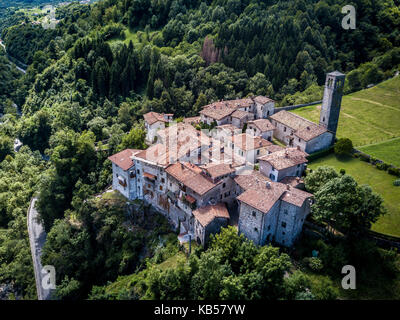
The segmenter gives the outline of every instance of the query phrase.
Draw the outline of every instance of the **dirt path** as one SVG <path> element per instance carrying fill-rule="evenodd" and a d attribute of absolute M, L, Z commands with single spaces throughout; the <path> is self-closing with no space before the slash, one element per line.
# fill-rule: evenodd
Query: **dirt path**
<path fill-rule="evenodd" d="M 381 103 L 366 99 L 360 98 L 351 97 L 351 100 L 360 101 L 362 101 L 373 104 L 383 107 L 391 109 L 395 111 L 400 112 L 400 109 L 398 108 L 383 104 L 381 104 Z"/>

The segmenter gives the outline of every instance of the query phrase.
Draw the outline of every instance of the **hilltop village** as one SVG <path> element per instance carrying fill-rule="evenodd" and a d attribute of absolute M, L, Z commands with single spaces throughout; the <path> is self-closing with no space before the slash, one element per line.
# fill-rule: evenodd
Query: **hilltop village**
<path fill-rule="evenodd" d="M 313 202 L 313 195 L 305 191 L 302 177 L 307 165 L 307 155 L 328 148 L 334 143 L 339 117 L 345 75 L 337 71 L 327 74 L 319 125 L 285 110 L 275 109 L 275 102 L 267 97 L 260 96 L 228 101 L 219 101 L 203 107 L 198 117 L 186 118 L 181 123 L 174 122 L 173 115 L 150 112 L 144 115 L 147 143 L 152 146 L 145 150 L 126 149 L 109 157 L 113 170 L 113 188 L 130 200 L 140 199 L 151 205 L 167 217 L 172 226 L 180 230 L 181 236 L 188 235 L 202 245 L 206 245 L 211 234 L 218 233 L 221 228 L 229 224 L 238 226 L 238 231 L 259 245 L 272 242 L 289 247 L 297 240 Z M 198 130 L 193 126 L 200 124 L 208 126 L 213 130 Z M 280 141 L 280 145 L 272 143 L 273 139 Z"/>

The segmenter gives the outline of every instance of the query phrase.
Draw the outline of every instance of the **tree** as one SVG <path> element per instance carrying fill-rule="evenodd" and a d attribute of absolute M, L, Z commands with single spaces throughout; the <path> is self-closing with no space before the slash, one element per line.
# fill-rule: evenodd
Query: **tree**
<path fill-rule="evenodd" d="M 383 200 L 381 196 L 373 192 L 369 185 L 358 186 L 357 182 L 350 176 L 346 174 L 330 180 L 319 189 L 315 194 L 315 203 L 312 208 L 313 215 L 317 218 L 327 221 L 338 227 L 349 235 L 357 234 L 370 228 L 373 223 L 382 215 L 385 214 L 386 210 L 383 205 Z"/>
<path fill-rule="evenodd" d="M 7 155 L 9 155 L 13 154 L 14 151 L 13 146 L 14 146 L 12 138 L 6 136 L 0 135 L 0 163 L 2 162 Z"/>
<path fill-rule="evenodd" d="M 262 279 L 261 297 L 265 299 L 276 299 L 282 296 L 284 291 L 284 278 L 283 278 L 285 271 L 287 271 L 291 264 L 290 258 L 286 253 L 279 254 L 279 248 L 270 246 L 265 246 L 260 249 L 259 254 L 255 257 L 254 262 L 255 266 L 255 270 L 261 275 Z"/>
<path fill-rule="evenodd" d="M 132 128 L 128 134 L 124 136 L 121 143 L 119 147 L 120 151 L 128 148 L 140 149 L 141 150 L 146 149 L 147 145 L 146 147 L 145 141 L 146 133 L 144 129 L 142 124 L 140 124 L 136 123 Z"/>
<path fill-rule="evenodd" d="M 315 193 L 323 186 L 329 181 L 335 178 L 339 177 L 339 175 L 335 170 L 333 167 L 325 166 L 319 166 L 318 168 L 314 170 L 306 176 L 305 180 L 305 184 L 308 191 L 312 193 Z"/>
<path fill-rule="evenodd" d="M 342 156 L 344 155 L 348 155 L 352 152 L 353 148 L 353 146 L 352 141 L 348 138 L 339 138 L 334 147 L 334 150 L 335 154 Z"/>

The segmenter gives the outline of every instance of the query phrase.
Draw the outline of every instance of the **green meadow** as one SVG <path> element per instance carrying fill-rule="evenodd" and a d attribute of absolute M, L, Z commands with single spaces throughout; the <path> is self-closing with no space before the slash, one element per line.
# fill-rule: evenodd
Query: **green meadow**
<path fill-rule="evenodd" d="M 377 168 L 370 164 L 355 158 L 350 157 L 342 159 L 337 157 L 333 154 L 313 161 L 309 164 L 309 168 L 314 169 L 322 165 L 332 166 L 338 171 L 342 168 L 346 170 L 346 173 L 354 177 L 359 184 L 367 184 L 371 186 L 373 190 L 381 195 L 384 200 L 384 204 L 388 211 L 386 215 L 381 217 L 372 227 L 374 231 L 386 234 L 400 237 L 400 187 L 393 186 L 393 182 L 397 179 L 395 176 L 389 174 L 385 171 L 378 170 Z"/>

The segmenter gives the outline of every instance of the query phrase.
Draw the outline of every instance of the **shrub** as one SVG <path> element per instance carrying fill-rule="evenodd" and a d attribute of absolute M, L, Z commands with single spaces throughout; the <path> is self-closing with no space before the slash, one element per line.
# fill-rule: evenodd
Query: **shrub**
<path fill-rule="evenodd" d="M 347 138 L 341 138 L 335 143 L 334 148 L 334 152 L 338 155 L 347 155 L 351 153 L 353 149 L 353 145 L 351 140 Z"/>
<path fill-rule="evenodd" d="M 341 170 L 340 168 L 340 173 L 341 175 L 345 175 L 346 174 L 346 170 L 342 168 Z"/>
<path fill-rule="evenodd" d="M 400 186 L 400 179 L 398 179 L 394 181 L 393 184 L 395 186 Z"/>
<path fill-rule="evenodd" d="M 323 269 L 323 265 L 321 259 L 320 259 L 316 257 L 309 257 L 311 258 L 306 258 L 305 261 L 307 264 L 307 265 L 312 271 L 317 272 L 321 271 Z"/>
<path fill-rule="evenodd" d="M 333 282 L 327 277 L 323 277 L 316 282 L 312 285 L 311 291 L 316 300 L 335 300 L 338 296 L 338 290 L 333 286 Z"/>
<path fill-rule="evenodd" d="M 400 169 L 395 167 L 389 167 L 388 169 L 388 173 L 396 176 L 400 176 Z"/>
<path fill-rule="evenodd" d="M 362 161 L 369 162 L 370 162 L 370 156 L 362 153 L 361 154 L 360 152 L 359 157 Z"/>
<path fill-rule="evenodd" d="M 334 147 L 332 146 L 328 148 L 311 154 L 306 158 L 310 161 L 312 161 L 321 158 L 332 153 L 334 149 Z"/>

